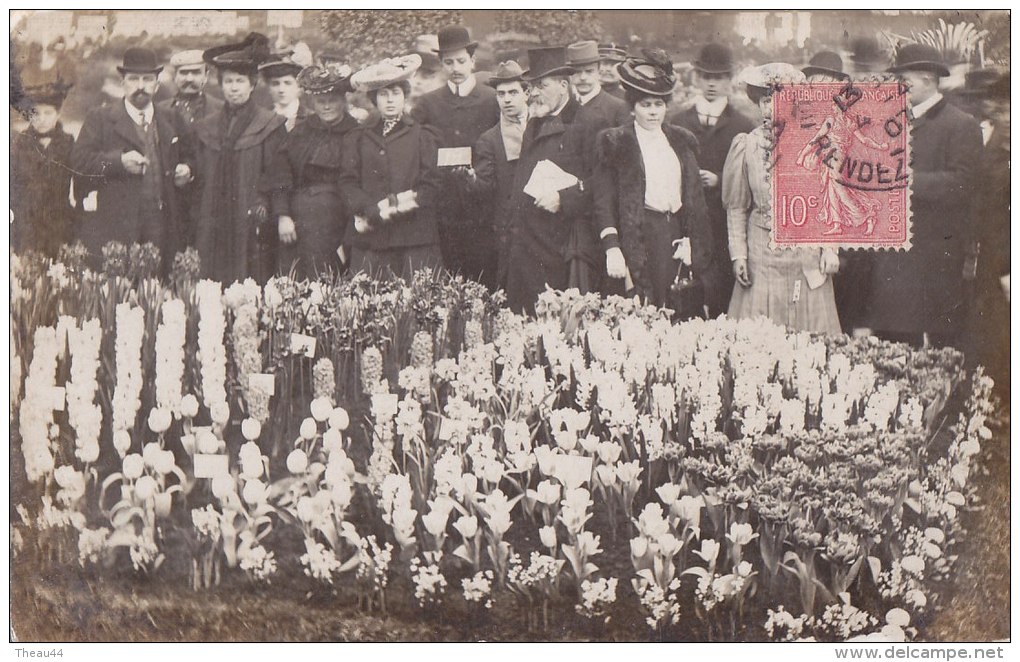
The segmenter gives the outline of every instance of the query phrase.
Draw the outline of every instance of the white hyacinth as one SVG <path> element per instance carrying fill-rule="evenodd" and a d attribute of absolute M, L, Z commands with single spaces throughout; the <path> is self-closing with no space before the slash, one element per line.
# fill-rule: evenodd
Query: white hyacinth
<path fill-rule="evenodd" d="M 139 405 L 143 381 L 141 358 L 141 350 L 144 331 L 144 310 L 125 302 L 118 305 L 116 309 L 116 381 L 112 405 L 112 425 L 114 436 L 119 432 L 130 433 L 134 426 Z M 118 448 L 118 452 L 123 456 L 127 449 Z"/>
<path fill-rule="evenodd" d="M 155 349 L 156 359 L 154 384 L 156 406 L 170 412 L 176 417 L 180 417 L 183 381 L 185 365 L 186 313 L 184 304 L 180 299 L 170 298 L 161 305 L 162 320 L 157 328 L 155 336 Z"/>

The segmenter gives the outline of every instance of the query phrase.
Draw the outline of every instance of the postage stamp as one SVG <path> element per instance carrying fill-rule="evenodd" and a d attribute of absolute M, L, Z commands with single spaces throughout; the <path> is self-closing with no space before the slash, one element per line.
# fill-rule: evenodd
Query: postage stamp
<path fill-rule="evenodd" d="M 774 248 L 814 247 L 910 249 L 910 193 L 911 189 L 910 136 L 906 90 L 898 81 L 871 81 L 867 82 L 822 82 L 791 84 L 779 88 L 773 96 L 774 160 L 771 184 L 774 218 L 771 242 Z"/>

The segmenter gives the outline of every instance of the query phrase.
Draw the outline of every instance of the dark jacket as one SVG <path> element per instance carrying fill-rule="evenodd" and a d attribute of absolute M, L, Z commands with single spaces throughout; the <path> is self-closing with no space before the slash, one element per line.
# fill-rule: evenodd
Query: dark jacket
<path fill-rule="evenodd" d="M 579 114 L 584 121 L 592 123 L 596 127 L 596 133 L 604 129 L 623 125 L 632 121 L 631 109 L 627 106 L 626 102 L 603 89 L 586 104 L 580 106 Z"/>
<path fill-rule="evenodd" d="M 749 133 L 755 126 L 753 121 L 735 109 L 732 103 L 727 104 L 714 126 L 706 127 L 701 124 L 696 108 L 692 107 L 668 115 L 667 123 L 674 124 L 690 131 L 698 141 L 698 167 L 711 172 L 720 178 L 716 187 L 702 187 L 712 233 L 713 241 L 711 249 L 716 280 L 706 291 L 706 298 L 712 315 L 726 312 L 733 286 L 733 279 L 727 239 L 726 213 L 722 203 L 722 175 L 724 164 L 734 137 L 742 133 Z"/>
<path fill-rule="evenodd" d="M 477 178 L 476 193 L 489 203 L 484 211 L 493 221 L 498 251 L 497 287 L 505 287 L 509 246 L 509 233 L 513 210 L 513 186 L 519 160 L 508 161 L 500 125 L 498 124 L 482 134 L 473 151 L 473 165 Z"/>
<path fill-rule="evenodd" d="M 284 118 L 258 106 L 251 108 L 252 116 L 232 146 L 225 145 L 224 118 L 226 108 L 196 123 L 196 140 L 199 147 L 201 188 L 196 244 L 202 263 L 203 276 L 226 283 L 250 277 L 263 280 L 275 269 L 275 259 L 261 254 L 255 236 L 257 224 L 257 210 L 268 206 L 266 197 L 260 194 L 260 180 L 287 134 L 283 127 Z"/>
<path fill-rule="evenodd" d="M 508 304 L 515 310 L 533 311 L 537 296 L 548 286 L 554 289 L 565 289 L 568 283 L 569 271 L 568 259 L 583 254 L 597 263 L 600 259 L 600 253 L 589 218 L 591 210 L 591 181 L 584 182 L 588 175 L 589 155 L 595 154 L 591 144 L 590 127 L 580 120 L 577 101 L 570 99 L 558 116 L 530 119 L 524 135 L 521 155 L 514 178 L 507 292 Z M 546 159 L 582 180 L 579 185 L 560 191 L 560 210 L 554 214 L 537 207 L 534 200 L 523 191 L 537 163 Z"/>
<path fill-rule="evenodd" d="M 374 229 L 359 234 L 352 223 L 348 225 L 345 241 L 354 247 L 372 251 L 436 244 L 438 240 L 434 210 L 438 193 L 436 181 L 438 138 L 437 132 L 407 117 L 384 138 L 379 128 L 380 121 L 357 129 L 349 133 L 343 144 L 341 190 L 350 213 L 373 220 Z M 379 219 L 378 201 L 407 190 L 417 191 L 419 209 L 386 222 Z"/>
<path fill-rule="evenodd" d="M 866 314 L 867 325 L 877 331 L 916 334 L 925 332 L 947 336 L 957 333 L 965 313 L 963 279 L 965 253 L 972 239 L 975 224 L 972 214 L 976 180 L 982 149 L 981 130 L 975 119 L 942 99 L 913 123 L 911 146 L 912 154 L 912 246 L 909 251 L 883 251 L 876 254 L 871 279 L 870 304 Z"/>
<path fill-rule="evenodd" d="M 163 100 L 157 103 L 158 107 L 175 111 L 180 114 L 188 124 L 192 125 L 221 110 L 225 104 L 223 100 L 201 92 L 197 99 L 189 104 L 185 97 L 177 96 Z"/>
<path fill-rule="evenodd" d="M 439 147 L 472 147 L 483 133 L 499 121 L 499 110 L 494 89 L 478 81 L 471 93 L 463 97 L 455 96 L 446 84 L 421 96 L 415 102 L 411 115 L 418 123 L 434 127 L 439 133 Z"/>
<path fill-rule="evenodd" d="M 159 248 L 166 267 L 180 248 L 181 200 L 173 181 L 176 164 L 187 164 L 196 173 L 194 147 L 191 132 L 179 114 L 156 106 L 152 115 L 158 136 L 162 213 L 158 218 L 146 213 L 148 203 L 143 196 L 143 175 L 129 174 L 122 165 L 121 154 L 132 151 L 145 154 L 145 146 L 136 126 L 122 102 L 93 110 L 87 115 L 71 155 L 72 168 L 80 175 L 89 178 L 76 180 L 85 190 L 77 192 L 81 198 L 87 197 L 90 191 L 97 191 L 96 211 L 83 212 L 81 234 L 83 241 L 94 255 L 101 255 L 101 249 L 107 242 L 116 241 L 126 244 L 151 242 Z"/>
<path fill-rule="evenodd" d="M 52 258 L 56 258 L 62 245 L 73 241 L 73 212 L 69 200 L 70 183 L 72 178 L 70 161 L 74 140 L 58 123 L 51 135 L 50 142 L 45 147 L 31 127 L 23 133 L 14 133 L 11 144 L 10 159 L 10 207 L 12 215 L 11 236 L 13 249 L 20 252 L 28 249 L 40 251 Z"/>
<path fill-rule="evenodd" d="M 606 228 L 616 228 L 619 235 L 609 235 L 601 241 L 605 248 L 620 246 L 635 285 L 647 292 L 650 288 L 643 274 L 646 258 L 641 232 L 644 217 L 645 181 L 644 164 L 634 126 L 630 124 L 604 131 L 598 138 L 598 157 L 593 186 L 595 231 L 598 236 Z M 691 239 L 693 274 L 703 282 L 711 273 L 713 257 L 711 250 L 713 230 L 709 222 L 698 171 L 697 141 L 690 132 L 680 127 L 664 124 L 662 129 L 681 164 L 681 208 L 679 214 L 680 225 Z"/>

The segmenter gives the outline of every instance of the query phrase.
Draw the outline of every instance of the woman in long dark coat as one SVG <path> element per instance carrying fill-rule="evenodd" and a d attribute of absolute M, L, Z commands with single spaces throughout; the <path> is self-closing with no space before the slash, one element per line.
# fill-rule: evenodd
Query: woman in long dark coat
<path fill-rule="evenodd" d="M 14 132 L 11 144 L 10 201 L 13 218 L 11 229 L 13 249 L 20 252 L 29 249 L 39 251 L 52 258 L 57 258 L 61 246 L 73 239 L 72 210 L 68 199 L 72 174 L 70 161 L 74 138 L 64 130 L 59 118 L 59 112 L 68 87 L 58 84 L 28 88 L 24 102 L 25 112 L 29 119 L 29 127 L 23 132 Z"/>
<path fill-rule="evenodd" d="M 354 222 L 348 225 L 346 239 L 351 247 L 351 272 L 363 271 L 375 275 L 410 278 L 417 269 L 442 266 L 436 219 L 434 211 L 439 189 L 437 167 L 439 137 L 437 132 L 416 122 L 403 112 L 410 85 L 408 80 L 421 64 L 420 56 L 411 55 L 381 62 L 361 70 L 351 78 L 356 89 L 366 90 L 381 114 L 377 120 L 350 133 L 343 146 L 342 189 L 348 207 L 354 215 Z"/>
<path fill-rule="evenodd" d="M 278 271 L 285 275 L 294 269 L 296 278 L 306 279 L 328 270 L 339 273 L 343 266 L 339 251 L 350 219 L 339 187 L 343 140 L 350 132 L 358 127 L 357 121 L 346 112 L 346 94 L 349 90 L 349 68 L 334 66 L 327 68 L 316 66 L 302 70 L 298 80 L 315 113 L 298 124 L 288 136 L 264 179 L 266 189 L 270 196 L 272 215 L 278 218 Z"/>
<path fill-rule="evenodd" d="M 195 124 L 195 130 L 199 153 L 199 174 L 202 184 L 196 242 L 201 260 L 203 276 L 225 284 L 251 277 L 263 282 L 275 271 L 276 231 L 268 232 L 265 226 L 268 216 L 268 201 L 260 193 L 260 181 L 286 136 L 283 117 L 257 105 L 251 96 L 257 82 L 257 66 L 269 54 L 268 41 L 264 36 L 253 33 L 241 44 L 219 47 L 206 51 L 205 59 L 217 68 L 225 102 L 224 109 Z"/>
<path fill-rule="evenodd" d="M 596 229 L 605 248 L 607 273 L 619 293 L 638 294 L 649 303 L 659 306 L 676 305 L 670 298 L 670 290 L 682 265 L 689 265 L 694 280 L 705 280 L 711 275 L 712 247 L 711 228 L 701 186 L 694 136 L 686 129 L 664 123 L 667 105 L 676 83 L 671 64 L 662 51 L 647 51 L 648 60 L 631 58 L 618 66 L 626 100 L 634 115 L 634 123 L 603 131 L 599 136 L 594 191 Z M 690 310 L 676 310 L 684 318 L 701 313 L 702 302 L 688 301 Z"/>

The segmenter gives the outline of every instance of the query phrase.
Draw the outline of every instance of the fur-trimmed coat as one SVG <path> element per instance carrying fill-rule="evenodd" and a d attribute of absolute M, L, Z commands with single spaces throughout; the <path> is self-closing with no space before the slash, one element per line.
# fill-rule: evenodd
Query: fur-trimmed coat
<path fill-rule="evenodd" d="M 644 274 L 646 259 L 641 233 L 644 214 L 645 182 L 644 165 L 634 125 L 630 124 L 603 131 L 599 136 L 593 188 L 595 233 L 599 237 L 605 228 L 616 228 L 619 236 L 611 235 L 602 239 L 603 248 L 620 247 L 637 288 L 648 291 L 649 285 Z M 701 186 L 697 156 L 698 142 L 691 132 L 674 125 L 664 124 L 662 129 L 681 163 L 682 206 L 679 213 L 681 225 L 691 238 L 692 269 L 696 277 L 703 281 L 712 279 L 712 230 Z"/>

